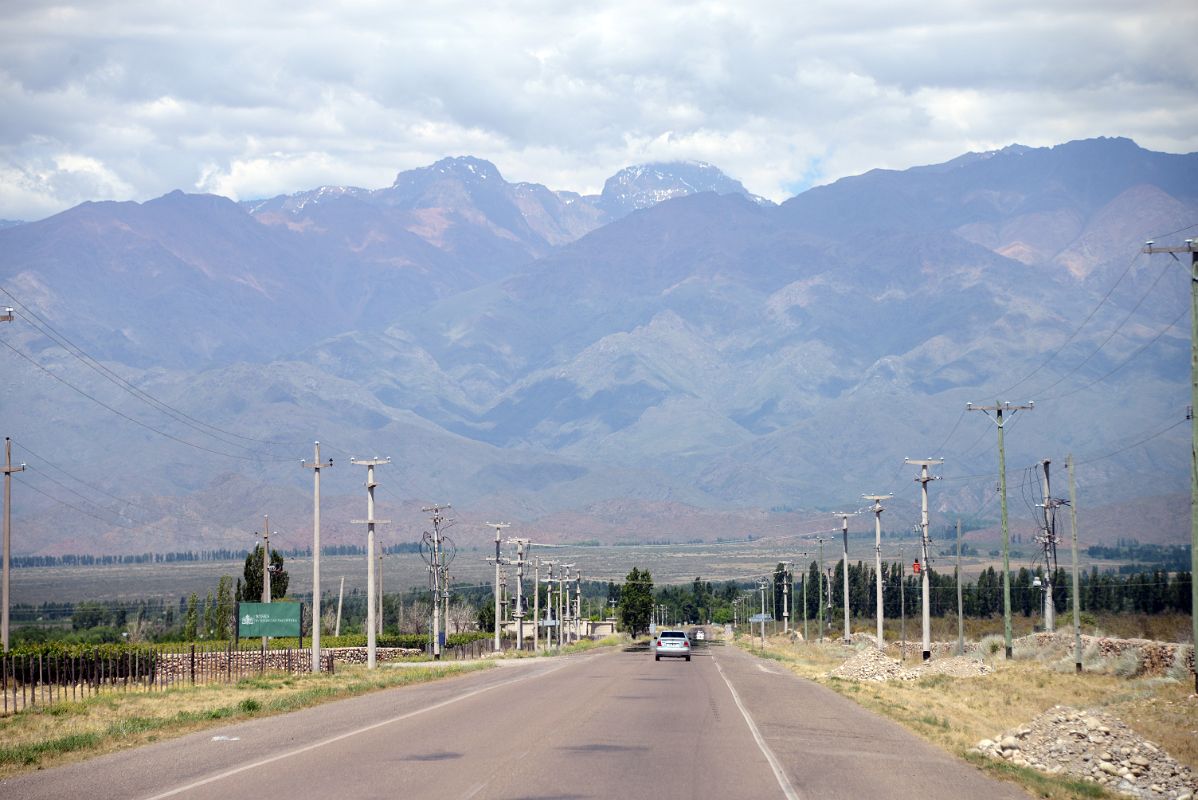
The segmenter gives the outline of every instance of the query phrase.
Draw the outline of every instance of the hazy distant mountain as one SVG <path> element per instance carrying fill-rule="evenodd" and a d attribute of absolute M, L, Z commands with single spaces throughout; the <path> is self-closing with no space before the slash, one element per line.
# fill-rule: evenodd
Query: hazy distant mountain
<path fill-rule="evenodd" d="M 0 229 L 2 229 L 24 224 L 24 221 L 16 220 L 12 220 L 0 219 Z"/>
<path fill-rule="evenodd" d="M 768 200 L 750 194 L 740 182 L 728 177 L 715 166 L 702 162 L 667 162 L 646 164 L 627 167 L 607 180 L 602 193 L 595 203 L 612 219 L 617 219 L 633 211 L 648 208 L 664 201 L 706 192 L 713 192 L 720 195 L 733 194 L 742 195 L 761 205 L 771 205 Z"/>
<path fill-rule="evenodd" d="M 1014 512 L 1030 519 L 1037 489 L 1023 469 L 1039 459 L 1079 455 L 1079 488 L 1105 503 L 1184 490 L 1188 461 L 1184 415 L 1188 386 L 1185 274 L 1169 261 L 1136 256 L 1143 239 L 1192 226 L 1198 218 L 1198 155 L 1160 155 L 1118 139 L 971 154 L 937 165 L 898 172 L 876 171 L 821 187 L 774 207 L 707 165 L 651 165 L 615 175 L 597 199 L 506 181 L 489 162 L 461 157 L 402 173 L 385 189 L 324 188 L 250 204 L 175 193 L 148 203 L 95 203 L 0 232 L 0 283 L 55 329 L 130 382 L 188 416 L 170 416 L 116 387 L 23 319 L 0 330 L 6 344 L 126 416 L 118 417 L 4 348 L 0 415 L 16 441 L 144 509 L 113 518 L 112 500 L 93 496 L 87 518 L 27 492 L 17 513 L 46 551 L 79 546 L 96 530 L 112 548 L 151 549 L 164 531 L 194 527 L 208 543 L 303 489 L 310 475 L 296 465 L 318 437 L 339 461 L 325 492 L 356 497 L 362 475 L 344 462 L 349 455 L 390 455 L 385 480 L 393 501 L 451 501 L 460 509 L 570 527 L 543 533 L 566 538 L 615 535 L 592 511 L 606 503 L 663 508 L 758 509 L 772 531 L 765 509 L 845 508 L 864 492 L 898 492 L 888 525 L 906 528 L 915 499 L 904 456 L 945 456 L 934 507 L 982 520 L 995 517 L 993 425 L 964 404 L 1035 398 L 1007 432 Z M 180 522 L 170 495 L 215 492 L 227 499 Z M 704 527 L 695 537 L 751 533 Z M 36 486 L 69 501 L 53 484 Z"/>

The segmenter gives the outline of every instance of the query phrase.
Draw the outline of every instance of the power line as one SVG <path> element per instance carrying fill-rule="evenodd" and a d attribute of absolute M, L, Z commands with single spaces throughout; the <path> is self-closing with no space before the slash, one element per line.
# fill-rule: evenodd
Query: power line
<path fill-rule="evenodd" d="M 1059 377 L 1055 381 L 1041 389 L 1038 393 L 1043 393 L 1057 386 L 1067 378 L 1075 373 L 1094 356 L 1103 349 L 1131 318 L 1155 288 L 1168 271 L 1168 263 L 1166 265 L 1133 307 L 1120 322 L 1095 349 L 1071 369 Z"/>
<path fill-rule="evenodd" d="M 240 455 L 216 450 L 182 439 L 132 417 L 116 409 L 76 386 L 48 369 L 3 340 L 0 343 L 21 358 L 51 377 L 92 401 L 124 419 L 164 437 L 192 448 L 217 455 L 249 461 L 269 460 L 278 461 L 289 461 L 293 459 L 273 457 L 263 458 L 258 455 Z"/>
<path fill-rule="evenodd" d="M 161 512 L 156 510 L 110 493 L 74 475 L 40 455 L 24 444 L 13 439 L 13 443 L 29 454 L 76 482 L 110 498 L 118 502 L 156 514 Z"/>
<path fill-rule="evenodd" d="M 91 513 L 72 504 L 57 498 L 25 480 L 20 478 L 16 478 L 22 484 L 52 501 L 105 524 L 110 525 L 115 523 L 101 518 Z M 137 530 L 132 526 L 117 523 L 117 526 L 129 530 Z"/>
<path fill-rule="evenodd" d="M 298 443 L 268 441 L 246 436 L 222 429 L 197 419 L 153 396 L 133 384 L 93 357 L 57 330 L 5 288 L 0 286 L 0 290 L 25 311 L 18 314 L 23 320 L 64 348 L 68 353 L 119 388 L 181 423 L 226 444 L 236 444 L 220 437 L 211 431 L 245 441 L 271 445 L 293 445 Z"/>
<path fill-rule="evenodd" d="M 1058 395 L 1045 397 L 1045 400 L 1061 399 L 1085 390 L 1106 379 L 1136 358 L 1148 348 L 1155 343 L 1166 333 L 1172 329 L 1181 319 L 1189 309 L 1183 308 L 1173 320 L 1163 328 L 1151 339 L 1106 373 L 1086 384 Z"/>

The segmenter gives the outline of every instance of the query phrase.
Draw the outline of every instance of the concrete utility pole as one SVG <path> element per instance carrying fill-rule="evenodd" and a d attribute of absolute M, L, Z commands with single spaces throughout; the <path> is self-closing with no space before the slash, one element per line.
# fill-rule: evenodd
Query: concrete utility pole
<path fill-rule="evenodd" d="M 367 477 L 365 485 L 367 489 L 367 518 L 363 520 L 351 520 L 351 524 L 367 524 L 367 530 L 367 613 L 367 669 L 376 669 L 377 639 L 375 616 L 375 571 L 374 567 L 375 549 L 375 524 L 389 524 L 391 520 L 379 520 L 375 518 L 374 490 L 377 485 L 374 478 L 374 466 L 389 464 L 391 458 L 356 459 L 351 457 L 350 464 L 367 467 Z"/>
<path fill-rule="evenodd" d="M 927 486 L 929 482 L 939 478 L 934 476 L 929 476 L 929 467 L 942 464 L 944 459 L 906 459 L 904 463 L 920 466 L 922 471 L 916 481 L 921 484 L 921 552 L 922 556 L 921 567 L 922 578 L 921 585 L 922 613 L 922 656 L 925 661 L 930 659 L 930 581 L 928 572 L 929 524 L 928 491 Z"/>
<path fill-rule="evenodd" d="M 379 541 L 377 548 L 378 579 L 377 608 L 376 622 L 378 635 L 382 635 L 384 628 L 384 604 L 383 600 L 385 595 L 383 581 L 383 566 L 384 548 Z"/>
<path fill-rule="evenodd" d="M 313 572 L 311 612 L 313 621 L 311 634 L 312 642 L 312 674 L 319 674 L 321 667 L 321 603 L 322 599 L 320 577 L 321 536 L 320 517 L 320 472 L 322 468 L 331 468 L 333 464 L 332 459 L 322 463 L 320 456 L 320 444 L 318 440 L 314 445 L 314 462 L 301 461 L 302 467 L 313 469 L 314 475 L 313 540 Z"/>
<path fill-rule="evenodd" d="M 340 586 L 338 598 L 337 615 L 334 636 L 338 637 L 340 636 L 344 591 L 344 583 L 345 579 L 343 575 L 340 580 Z"/>
<path fill-rule="evenodd" d="M 823 573 L 823 537 L 817 537 L 819 556 L 819 576 L 818 599 L 819 603 L 818 610 L 819 619 L 818 630 L 820 643 L 824 638 L 824 584 Z"/>
<path fill-rule="evenodd" d="M 785 562 L 783 566 L 783 575 L 784 579 L 783 594 L 783 606 L 784 634 L 789 634 L 789 627 L 790 605 L 789 601 L 793 579 L 793 571 L 792 573 L 793 562 Z"/>
<path fill-rule="evenodd" d="M 565 629 L 565 624 L 569 615 L 568 586 L 572 568 L 576 565 L 572 563 L 560 565 L 565 574 L 559 578 L 558 587 L 558 609 L 559 615 L 558 638 L 558 648 L 569 642 Z"/>
<path fill-rule="evenodd" d="M 970 402 L 966 404 L 966 411 L 981 411 L 996 424 L 998 432 L 999 472 L 999 486 L 1001 506 L 1001 518 L 1003 565 L 1004 635 L 1006 660 L 1012 659 L 1012 633 L 1010 587 L 1009 534 L 1005 463 L 1004 430 L 1005 423 L 1004 412 L 1011 418 L 1019 410 L 1034 410 L 1034 401 L 1030 401 L 1025 405 L 1014 405 L 1008 402 L 998 402 L 993 406 L 976 406 Z M 994 412 L 995 416 L 990 418 L 990 412 Z"/>
<path fill-rule="evenodd" d="M 959 516 L 956 522 L 956 531 L 957 535 L 956 540 L 957 545 L 956 550 L 957 561 L 956 568 L 956 586 L 958 617 L 958 647 L 957 654 L 961 657 L 964 653 L 963 612 L 963 596 L 961 562 L 961 522 Z"/>
<path fill-rule="evenodd" d="M 526 546 L 531 546 L 530 539 L 517 538 L 507 540 L 517 546 L 517 558 L 515 564 L 517 571 L 515 614 L 517 633 L 517 650 L 524 650 L 524 605 L 523 586 Z"/>
<path fill-rule="evenodd" d="M 905 561 L 901 544 L 899 545 L 900 587 L 900 660 L 905 662 L 905 646 L 906 642 L 905 633 Z"/>
<path fill-rule="evenodd" d="M 1080 622 L 1080 597 L 1079 580 L 1076 496 L 1072 454 L 1067 457 L 1066 462 L 1069 480 L 1072 556 L 1072 604 L 1074 633 L 1075 673 L 1082 673 L 1082 644 Z"/>
<path fill-rule="evenodd" d="M 1184 246 L 1166 247 L 1156 247 L 1152 241 L 1146 242 L 1143 253 L 1169 253 L 1189 253 L 1191 257 L 1191 408 L 1190 415 L 1192 435 L 1191 466 L 1191 591 L 1192 640 L 1196 649 L 1195 689 L 1198 693 L 1198 247 L 1193 239 L 1186 239 Z"/>
<path fill-rule="evenodd" d="M 442 512 L 451 508 L 451 504 L 442 504 L 422 508 L 422 512 L 431 514 L 430 518 L 433 524 L 433 534 L 425 532 L 423 541 L 428 550 L 428 561 L 430 573 L 430 586 L 433 597 L 432 624 L 432 650 L 434 660 L 439 660 L 442 652 L 441 641 L 441 602 L 448 604 L 448 566 L 444 558 L 443 538 L 441 530 L 446 521 Z M 496 625 L 499 621 L 497 609 Z"/>
<path fill-rule="evenodd" d="M 2 554 L 3 561 L 2 614 L 0 621 L 0 637 L 4 653 L 9 651 L 11 558 L 11 474 L 25 470 L 25 464 L 13 466 L 11 455 L 11 437 L 5 437 L 4 489 L 4 512 Z M 12 309 L 8 307 L 6 316 L 1 321 L 12 321 Z"/>
<path fill-rule="evenodd" d="M 260 602 L 265 603 L 271 603 L 270 568 L 270 553 L 269 540 L 270 536 L 269 519 L 269 515 L 264 515 L 264 528 L 262 533 L 262 537 L 264 542 L 263 555 L 263 581 Z"/>
<path fill-rule="evenodd" d="M 765 620 L 766 616 L 765 609 L 765 589 L 771 583 L 765 579 L 759 579 L 758 584 L 761 600 L 760 635 L 762 651 L 765 647 Z"/>
<path fill-rule="evenodd" d="M 1042 539 L 1045 562 L 1044 595 L 1044 609 L 1045 631 L 1049 633 L 1055 632 L 1055 609 L 1052 596 L 1054 576 L 1056 565 L 1055 505 L 1050 493 L 1050 459 L 1045 459 L 1041 462 L 1043 467 L 1043 509 L 1044 523 Z"/>
<path fill-rule="evenodd" d="M 494 624 L 493 651 L 497 653 L 501 651 L 501 609 L 500 578 L 501 564 L 504 563 L 501 554 L 501 530 L 511 527 L 509 523 L 502 522 L 486 523 L 487 527 L 495 528 L 495 553 L 494 558 L 495 570 L 494 597 Z"/>
<path fill-rule="evenodd" d="M 804 638 L 805 643 L 809 643 L 809 623 L 807 607 L 807 585 L 806 578 L 809 572 L 804 572 L 801 584 L 801 588 L 803 612 Z M 803 552 L 803 557 L 806 558 L 808 554 Z"/>
<path fill-rule="evenodd" d="M 884 620 L 883 589 L 881 555 L 881 515 L 884 510 L 881 501 L 889 499 L 893 496 L 888 494 L 886 495 L 862 495 L 863 499 L 869 500 L 873 502 L 872 510 L 875 515 L 875 572 L 876 594 L 876 635 L 878 650 L 885 650 L 883 626 Z"/>
<path fill-rule="evenodd" d="M 848 544 L 848 517 L 857 512 L 840 512 L 836 514 L 842 518 L 842 533 L 843 539 L 842 562 L 843 568 L 842 573 L 843 603 L 844 639 L 846 643 L 851 642 L 850 619 L 850 602 Z"/>
<path fill-rule="evenodd" d="M 534 561 L 534 649 L 533 647 L 534 654 L 539 652 L 539 628 L 541 627 L 540 610 L 540 559 L 538 556 Z"/>

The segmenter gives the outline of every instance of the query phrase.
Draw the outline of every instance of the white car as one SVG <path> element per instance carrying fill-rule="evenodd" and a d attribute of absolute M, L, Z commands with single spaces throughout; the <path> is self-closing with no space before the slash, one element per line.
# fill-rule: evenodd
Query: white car
<path fill-rule="evenodd" d="M 691 659 L 691 645 L 688 635 L 683 631 L 669 630 L 659 632 L 654 643 L 654 653 L 656 661 L 660 661 L 662 657 L 684 658 L 688 663 Z"/>
<path fill-rule="evenodd" d="M 695 638 L 697 641 L 703 641 L 705 638 L 705 632 L 701 629 L 696 631 Z"/>

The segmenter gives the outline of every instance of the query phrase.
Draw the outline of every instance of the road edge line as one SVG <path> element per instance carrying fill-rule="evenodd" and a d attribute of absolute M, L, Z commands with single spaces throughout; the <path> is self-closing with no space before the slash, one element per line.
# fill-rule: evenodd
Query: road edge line
<path fill-rule="evenodd" d="M 781 789 L 788 800 L 801 800 L 800 796 L 791 784 L 780 763 L 764 739 L 718 661 L 713 658 L 716 668 L 727 687 L 735 703 L 742 715 L 760 750 L 767 760 Z"/>

